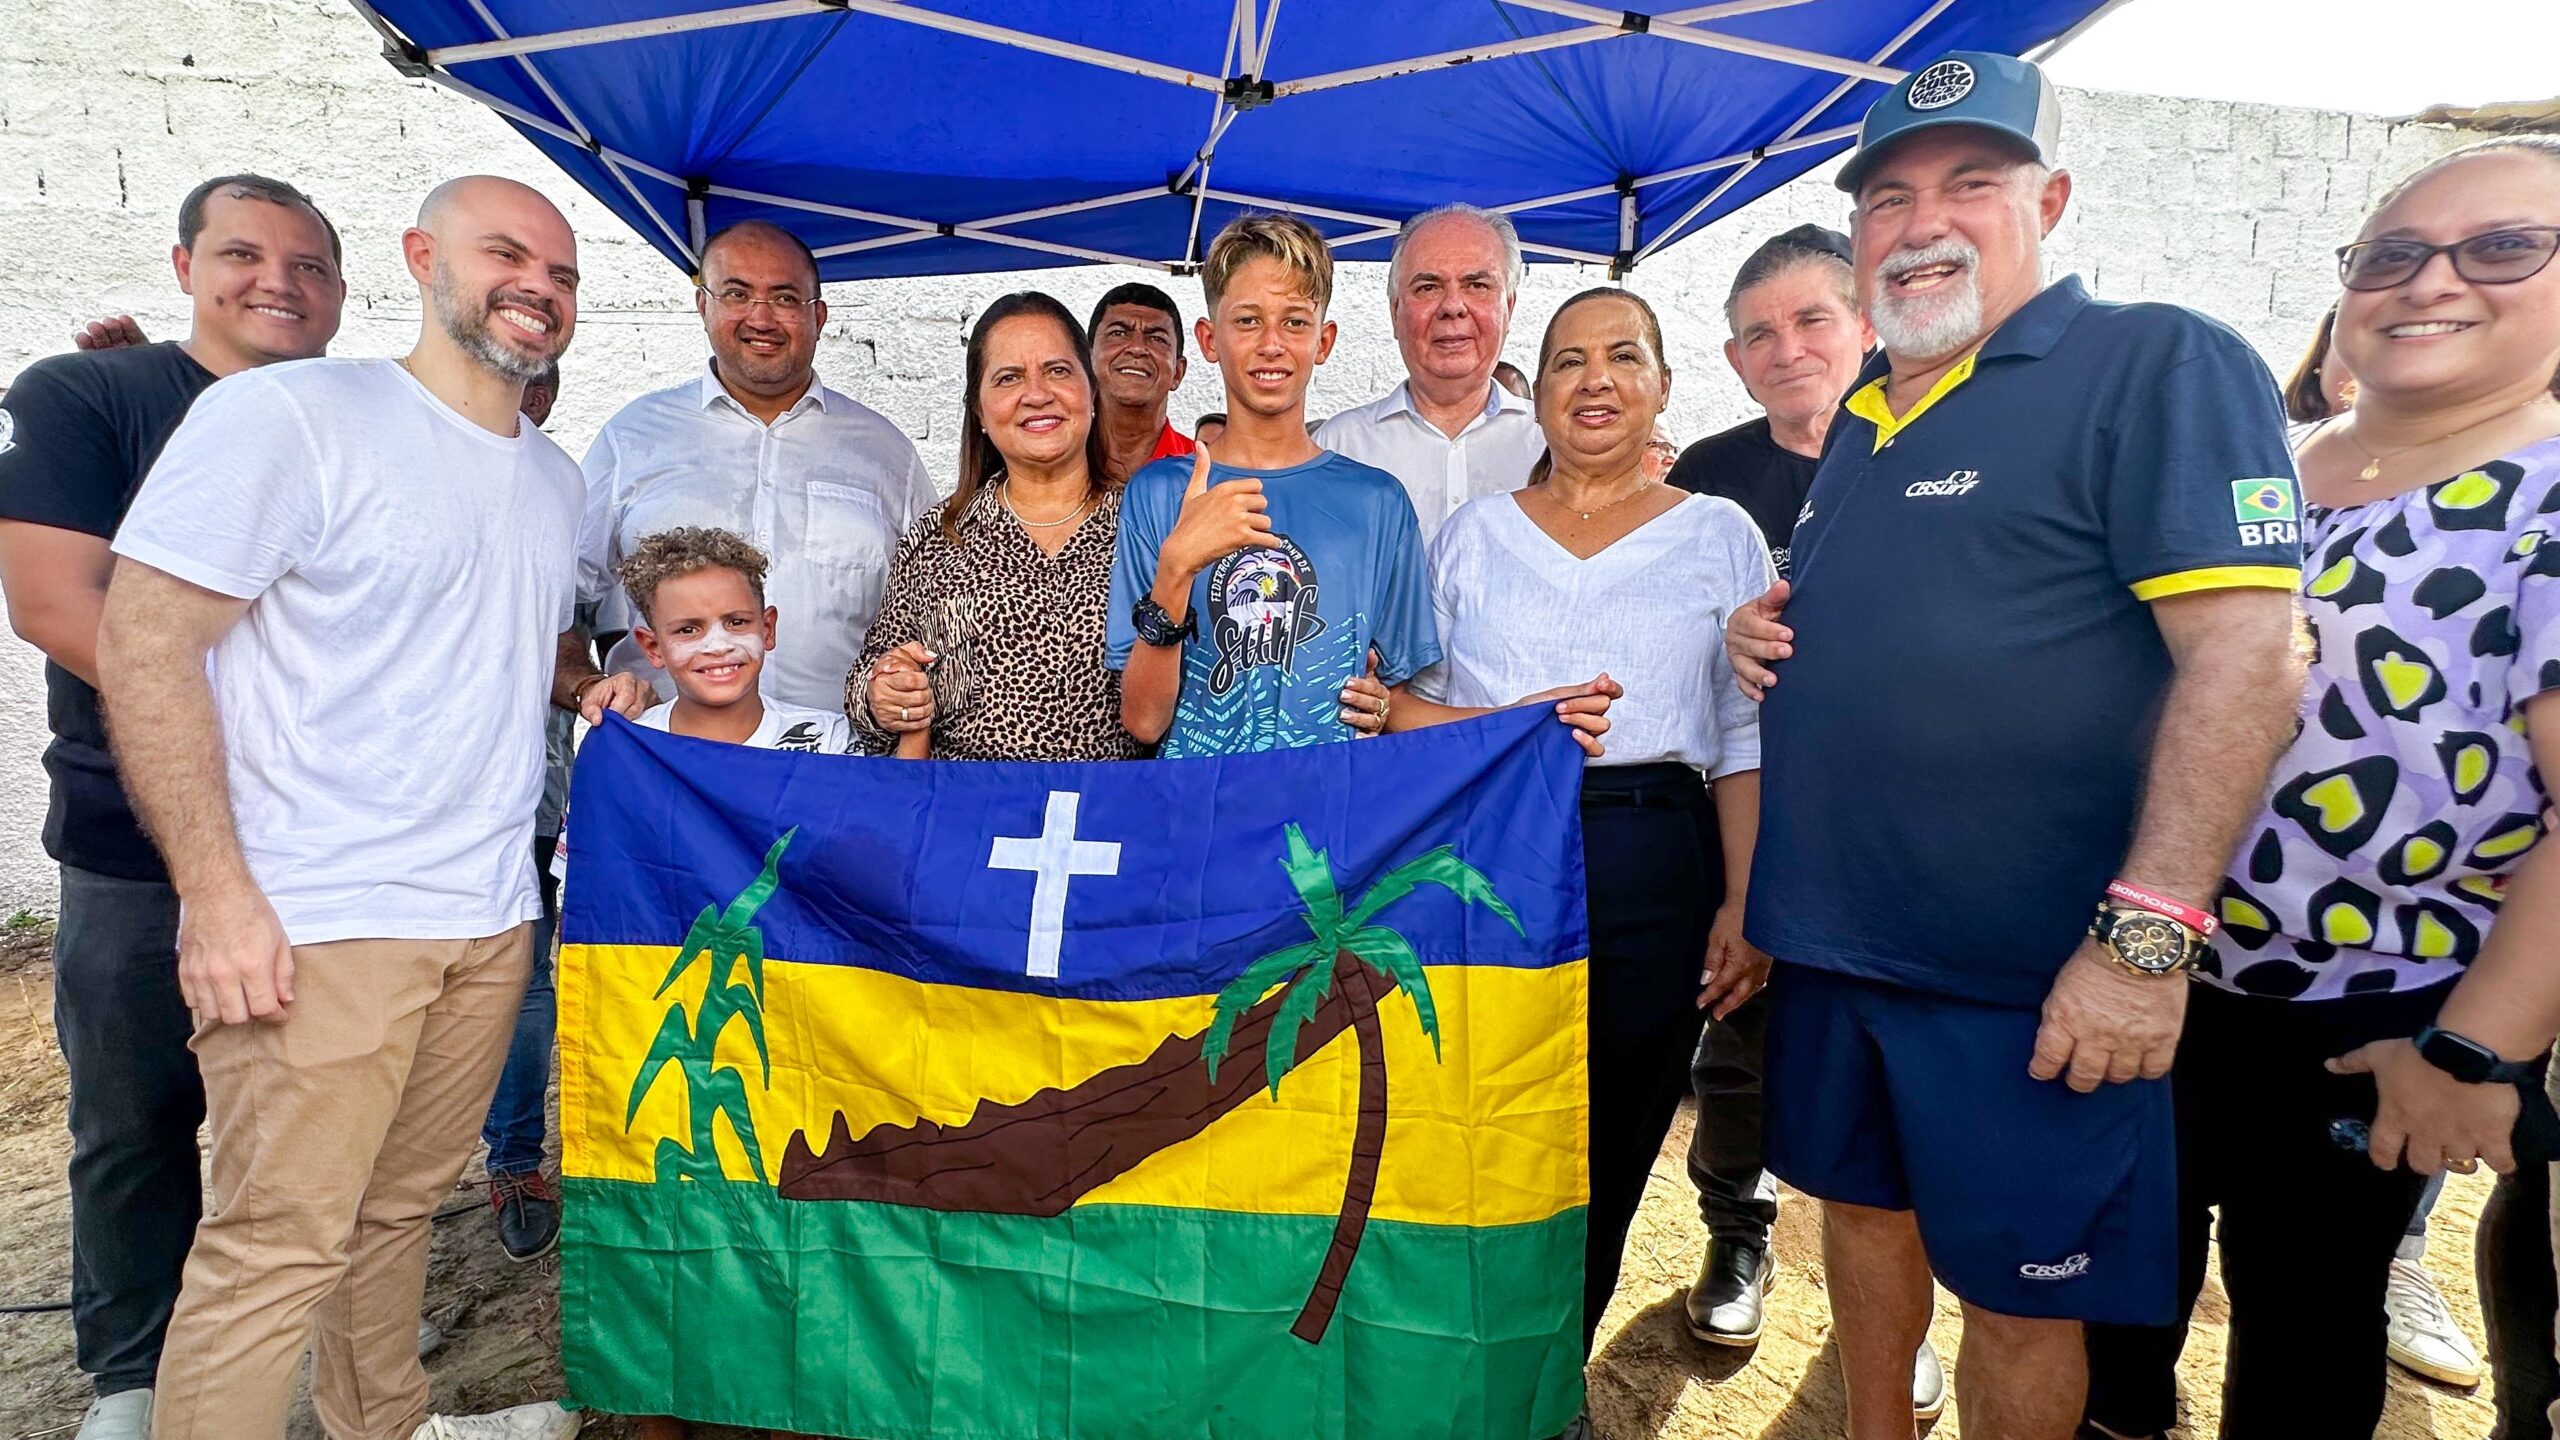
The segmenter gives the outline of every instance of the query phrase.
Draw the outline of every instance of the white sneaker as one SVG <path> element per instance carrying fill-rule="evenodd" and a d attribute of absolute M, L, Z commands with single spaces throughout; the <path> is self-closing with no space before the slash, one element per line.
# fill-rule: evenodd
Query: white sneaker
<path fill-rule="evenodd" d="M 2431 1276 L 2420 1262 L 2396 1258 L 2391 1263 L 2385 1302 L 2387 1321 L 2387 1352 L 2391 1360 L 2424 1377 L 2462 1388 L 2476 1387 L 2483 1378 L 2483 1366 L 2477 1351 L 2451 1317 Z"/>
<path fill-rule="evenodd" d="M 146 1387 L 118 1392 L 95 1400 L 85 1414 L 73 1440 L 148 1440 L 151 1426 L 154 1391 Z"/>
<path fill-rule="evenodd" d="M 566 1440 L 580 1431 L 584 1412 L 568 1410 L 555 1402 L 542 1402 L 477 1416 L 432 1415 L 411 1434 L 410 1440 Z"/>

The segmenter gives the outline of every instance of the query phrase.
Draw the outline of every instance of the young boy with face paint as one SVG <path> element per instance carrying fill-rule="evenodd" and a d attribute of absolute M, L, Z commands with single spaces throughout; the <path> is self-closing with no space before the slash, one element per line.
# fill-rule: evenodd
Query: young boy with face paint
<path fill-rule="evenodd" d="M 635 723 L 669 733 L 759 748 L 832 755 L 855 754 L 856 737 L 844 715 L 781 703 L 759 695 L 759 676 L 775 635 L 777 611 L 765 602 L 763 583 L 768 560 L 760 550 L 730 531 L 689 526 L 649 535 L 618 567 L 637 621 L 631 633 L 651 662 L 667 671 L 678 697 L 646 710 Z M 566 816 L 549 871 L 557 881 L 567 879 L 569 844 Z"/>
<path fill-rule="evenodd" d="M 651 663 L 666 671 L 678 696 L 643 713 L 637 723 L 676 734 L 760 748 L 831 754 L 850 753 L 854 736 L 843 714 L 782 704 L 759 694 L 759 677 L 775 636 L 777 614 L 763 596 L 767 557 L 748 542 L 725 529 L 681 528 L 648 536 L 618 567 L 637 620 L 632 636 Z"/>

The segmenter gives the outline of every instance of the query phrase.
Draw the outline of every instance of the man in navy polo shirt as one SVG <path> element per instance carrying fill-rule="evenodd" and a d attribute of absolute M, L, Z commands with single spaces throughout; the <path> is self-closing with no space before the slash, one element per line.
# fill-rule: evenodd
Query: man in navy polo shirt
<path fill-rule="evenodd" d="M 1763 809 L 1746 933 L 1779 960 L 1767 1041 L 1768 1164 L 1824 1204 L 1826 1264 L 1855 1440 L 1910 1440 L 1910 1359 L 1927 1329 L 1933 1273 L 1965 1303 L 1965 1343 L 1956 1371 L 1967 1430 L 2017 1440 L 2065 1440 L 2079 1422 L 2086 1377 L 2079 1323 L 2169 1316 L 2176 1282 L 2169 1068 L 2184 1011 L 2183 961 L 2199 947 L 2222 870 L 2290 728 L 2303 678 L 2296 646 L 2297 506 L 2275 385 L 2255 353 L 2222 325 L 2171 306 L 2097 303 L 2071 278 L 2040 288 L 2040 245 L 2067 207 L 2072 182 L 2048 164 L 2058 127 L 2053 87 L 2032 64 L 1960 52 L 1916 70 L 1872 109 L 1839 183 L 1852 194 L 1859 292 L 1883 347 L 1844 401 L 1793 542 L 1794 577 L 1737 618 L 1729 634 L 1746 688 L 1765 695 Z"/>

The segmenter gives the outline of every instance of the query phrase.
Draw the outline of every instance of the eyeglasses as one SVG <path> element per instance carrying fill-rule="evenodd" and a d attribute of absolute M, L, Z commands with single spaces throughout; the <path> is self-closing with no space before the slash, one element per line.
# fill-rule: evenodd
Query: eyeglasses
<path fill-rule="evenodd" d="M 796 319 L 820 301 L 815 297 L 804 298 L 790 295 L 774 296 L 757 296 L 742 290 L 724 289 L 716 293 L 698 284 L 695 289 L 727 313 L 742 314 L 761 306 L 768 309 L 775 318 L 781 320 Z"/>
<path fill-rule="evenodd" d="M 2440 246 L 2409 239 L 2387 239 L 2353 243 L 2338 249 L 2341 284 L 2350 291 L 2371 292 L 2393 289 L 2414 279 L 2438 253 L 2448 256 L 2457 275 L 2472 284 L 2499 285 L 2521 282 L 2544 270 L 2560 247 L 2560 227 L 2532 226 L 2491 230 Z"/>

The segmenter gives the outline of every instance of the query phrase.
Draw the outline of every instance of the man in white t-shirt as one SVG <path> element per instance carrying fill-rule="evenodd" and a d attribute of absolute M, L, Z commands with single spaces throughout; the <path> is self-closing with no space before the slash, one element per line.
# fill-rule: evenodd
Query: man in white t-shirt
<path fill-rule="evenodd" d="M 1409 376 L 1376 401 L 1333 416 L 1314 433 L 1318 445 L 1395 475 L 1411 499 L 1425 543 L 1468 499 L 1520 489 L 1546 446 L 1530 401 L 1494 382 L 1524 269 L 1516 232 L 1507 216 L 1454 203 L 1425 212 L 1405 222 L 1395 245 L 1390 271 L 1392 325 Z"/>
<path fill-rule="evenodd" d="M 814 259 L 803 242 L 775 224 L 748 221 L 719 232 L 704 245 L 695 300 L 713 353 L 703 374 L 631 401 L 601 427 L 584 460 L 589 492 L 580 545 L 581 597 L 619 610 L 614 570 L 649 535 L 679 527 L 716 527 L 734 532 L 773 557 L 769 586 L 786 623 L 764 675 L 764 694 L 806 708 L 842 710 L 846 680 L 881 600 L 890 557 L 908 526 L 939 498 L 911 441 L 887 418 L 819 382 L 812 368 L 816 343 L 827 317 Z M 639 674 L 666 700 L 673 688 L 626 634 L 607 650 L 605 672 Z M 598 622 L 607 631 L 628 629 L 628 616 Z M 564 647 L 564 668 L 588 663 Z"/>
<path fill-rule="evenodd" d="M 175 433 L 120 529 L 98 651 L 106 707 L 136 810 L 165 855 L 182 904 L 178 966 L 207 1094 L 214 1200 L 194 1239 L 157 1379 L 157 1440 L 279 1440 L 307 1339 L 315 1409 L 335 1440 L 552 1440 L 575 1432 L 579 1417 L 550 1404 L 479 1417 L 431 1417 L 415 1344 L 432 1212 L 456 1181 L 494 1088 L 526 979 L 537 898 L 530 854 L 555 640 L 571 620 L 581 480 L 574 462 L 517 413 L 523 384 L 565 348 L 575 324 L 576 244 L 565 219 L 540 194 L 512 181 L 473 176 L 438 187 L 401 243 L 426 314 L 417 346 L 400 361 L 316 359 L 262 367 L 215 383 Z"/>

